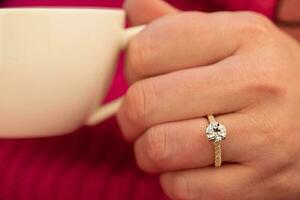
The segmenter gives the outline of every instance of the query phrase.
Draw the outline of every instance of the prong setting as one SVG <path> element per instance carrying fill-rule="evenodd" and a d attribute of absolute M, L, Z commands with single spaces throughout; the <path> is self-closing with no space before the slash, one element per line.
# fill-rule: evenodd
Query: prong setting
<path fill-rule="evenodd" d="M 225 126 L 218 122 L 214 122 L 212 123 L 211 123 L 207 126 L 206 133 L 207 136 L 209 141 L 215 142 L 219 142 L 225 139 L 226 137 L 226 130 Z"/>

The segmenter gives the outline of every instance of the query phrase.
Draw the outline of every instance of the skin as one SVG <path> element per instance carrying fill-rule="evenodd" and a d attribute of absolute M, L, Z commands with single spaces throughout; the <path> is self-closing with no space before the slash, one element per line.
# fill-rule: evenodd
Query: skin
<path fill-rule="evenodd" d="M 210 14 L 199 12 L 181 12 L 162 1 L 156 0 L 129 0 L 125 4 L 132 24 L 150 23 L 145 30 L 132 40 L 127 51 L 126 74 L 131 85 L 117 116 L 125 138 L 134 142 L 136 159 L 139 166 L 148 172 L 161 174 L 160 180 L 163 190 L 171 199 L 180 200 L 242 200 L 298 200 L 300 195 L 300 105 L 300 47 L 297 41 L 282 31 L 266 18 L 258 14 L 250 12 L 219 12 Z M 205 130 L 208 122 L 205 116 L 213 113 L 217 120 L 227 127 L 227 139 L 222 142 L 223 155 L 223 167 L 213 168 L 213 144 L 206 139 Z"/>

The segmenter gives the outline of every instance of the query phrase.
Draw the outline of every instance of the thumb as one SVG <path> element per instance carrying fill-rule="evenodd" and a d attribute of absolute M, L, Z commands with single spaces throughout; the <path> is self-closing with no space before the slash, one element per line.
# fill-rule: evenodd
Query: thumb
<path fill-rule="evenodd" d="M 162 0 L 126 0 L 124 4 L 124 7 L 126 11 L 131 25 L 135 25 L 148 23 L 156 19 L 157 18 L 165 15 L 177 13 L 179 10 Z"/>

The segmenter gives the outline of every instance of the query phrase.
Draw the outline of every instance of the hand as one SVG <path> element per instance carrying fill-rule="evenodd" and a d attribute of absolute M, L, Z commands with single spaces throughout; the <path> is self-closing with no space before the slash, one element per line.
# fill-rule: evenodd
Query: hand
<path fill-rule="evenodd" d="M 173 14 L 158 19 L 153 22 L 131 42 L 127 52 L 127 76 L 131 84 L 118 114 L 118 119 L 124 134 L 128 140 L 134 141 L 137 164 L 147 172 L 161 172 L 161 185 L 168 196 L 173 199 L 238 200 L 244 199 L 263 200 L 297 200 L 300 196 L 300 55 L 300 48 L 297 42 L 282 32 L 263 16 L 249 12 L 221 12 L 210 14 L 198 12 L 177 13 L 170 7 L 164 7 L 167 13 Z M 214 114 L 217 120 L 227 127 L 227 139 L 222 142 L 223 162 L 222 168 L 214 168 L 213 144 L 208 141 L 205 132 L 208 122 L 206 118 L 207 114 Z M 133 13 L 137 1 L 131 1 L 127 5 L 128 13 Z M 129 15 L 134 23 L 134 14 Z"/>

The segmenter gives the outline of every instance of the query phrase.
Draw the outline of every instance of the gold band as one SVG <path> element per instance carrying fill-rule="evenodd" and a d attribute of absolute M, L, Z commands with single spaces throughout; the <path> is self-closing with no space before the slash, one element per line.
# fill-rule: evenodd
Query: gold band
<path fill-rule="evenodd" d="M 215 167 L 221 167 L 222 163 L 222 156 L 221 141 L 217 142 L 214 142 L 214 161 Z M 214 116 L 212 115 L 208 115 L 207 118 L 210 124 L 215 123 L 216 121 Z"/>
<path fill-rule="evenodd" d="M 214 164 L 215 162 L 215 167 L 221 167 L 222 163 L 222 155 L 221 157 L 222 153 L 221 146 L 221 142 L 214 142 L 214 153 L 215 159 Z"/>
<path fill-rule="evenodd" d="M 216 122 L 214 115 L 208 115 L 207 118 L 210 124 Z"/>

